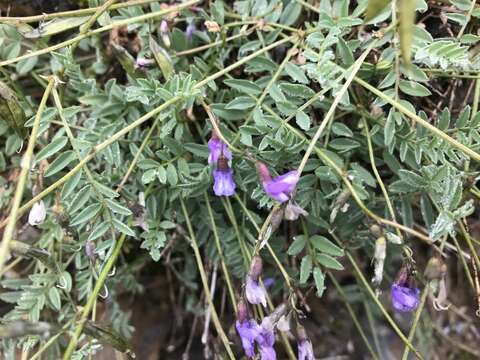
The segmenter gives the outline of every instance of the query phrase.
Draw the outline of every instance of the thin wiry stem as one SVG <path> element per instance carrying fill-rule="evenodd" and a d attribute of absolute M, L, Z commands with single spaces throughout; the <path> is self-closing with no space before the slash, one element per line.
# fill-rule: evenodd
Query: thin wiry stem
<path fill-rule="evenodd" d="M 37 138 L 41 118 L 46 106 L 46 103 L 50 93 L 54 85 L 54 78 L 50 76 L 48 84 L 43 95 L 37 112 L 34 121 L 27 148 L 21 162 L 21 170 L 18 176 L 18 180 L 9 216 L 7 220 L 6 226 L 0 247 L 0 273 L 1 273 L 6 259 L 7 259 L 9 252 L 9 246 L 14 234 L 17 217 L 21 214 L 20 207 L 24 191 L 31 168 L 33 157 L 33 153 Z"/>
<path fill-rule="evenodd" d="M 350 304 L 346 295 L 340 285 L 329 270 L 327 273 L 329 277 L 345 305 L 351 317 L 353 322 L 372 357 L 375 360 L 380 358 L 375 352 L 372 347 L 355 313 L 355 312 Z"/>
<path fill-rule="evenodd" d="M 300 177 L 306 164 L 308 159 L 313 151 L 315 147 L 317 142 L 322 134 L 326 126 L 332 117 L 336 109 L 342 98 L 347 91 L 350 85 L 361 66 L 372 49 L 376 45 L 377 41 L 373 41 L 362 54 L 355 62 L 351 69 L 347 78 L 345 82 L 339 91 L 336 95 L 334 100 L 329 109 L 325 115 L 323 120 L 320 125 L 309 144 L 309 145 L 299 165 L 297 170 Z"/>
<path fill-rule="evenodd" d="M 121 251 L 126 235 L 122 234 L 115 245 L 113 251 L 108 259 L 99 276 L 94 288 L 87 301 L 87 302 L 82 311 L 80 319 L 75 328 L 74 334 L 72 336 L 64 353 L 63 360 L 69 360 L 79 340 L 85 324 L 96 301 L 97 297 L 105 282 Z"/>
<path fill-rule="evenodd" d="M 93 7 L 82 9 L 60 12 L 45 14 L 29 16 L 21 17 L 0 17 L 0 22 L 27 23 L 40 21 L 44 21 L 54 19 L 65 17 L 78 17 L 95 13 L 101 6 Z M 158 1 L 159 0 L 132 0 L 123 3 L 117 4 L 112 5 L 109 10 L 112 10 L 129 7 L 147 4 Z"/>
<path fill-rule="evenodd" d="M 408 340 L 411 344 L 412 343 L 420 317 L 424 307 L 427 297 L 429 290 L 429 288 L 428 283 L 423 290 L 421 298 L 420 303 L 416 311 L 412 326 L 408 335 Z M 408 358 L 409 350 L 410 350 L 408 346 L 406 346 L 403 353 L 402 360 L 407 360 Z"/>
<path fill-rule="evenodd" d="M 116 27 L 122 26 L 151 19 L 156 17 L 160 17 L 170 13 L 178 11 L 200 2 L 202 0 L 191 0 L 187 2 L 176 6 L 172 6 L 166 9 L 142 15 L 113 22 L 110 24 L 87 32 L 83 34 L 80 34 L 71 39 L 59 43 L 39 50 L 33 51 L 17 57 L 0 62 L 0 67 L 12 64 L 22 60 L 41 55 L 46 54 L 51 52 L 71 45 L 77 43 L 77 42 L 90 36 L 96 34 L 111 30 Z"/>
<path fill-rule="evenodd" d="M 389 323 L 395 332 L 410 350 L 420 359 L 424 359 L 422 355 L 418 351 L 405 336 L 395 322 L 388 313 L 378 298 L 366 279 L 354 258 L 349 251 L 345 251 L 346 256 L 353 267 L 356 274 L 359 280 L 362 285 L 366 290 L 368 294 L 378 307 Z M 338 244 L 342 246 L 340 239 L 332 232 L 331 233 L 332 237 L 336 240 Z"/>
<path fill-rule="evenodd" d="M 217 313 L 212 300 L 211 295 L 208 284 L 208 280 L 206 276 L 200 252 L 198 246 L 196 238 L 193 230 L 188 212 L 185 205 L 184 201 L 180 197 L 180 202 L 187 226 L 189 232 L 190 244 L 193 248 L 197 265 L 199 271 L 205 295 L 210 308 L 213 322 L 217 332 L 219 335 L 222 341 L 230 359 L 236 359 L 232 351 L 227 337 L 222 327 Z"/>
<path fill-rule="evenodd" d="M 235 298 L 235 294 L 233 288 L 230 274 L 224 258 L 224 256 L 214 217 L 213 218 L 213 213 L 207 193 L 204 193 L 205 202 L 208 212 L 214 238 L 216 247 L 218 252 L 222 268 L 230 297 L 232 305 L 236 313 L 237 310 L 237 304 Z"/>

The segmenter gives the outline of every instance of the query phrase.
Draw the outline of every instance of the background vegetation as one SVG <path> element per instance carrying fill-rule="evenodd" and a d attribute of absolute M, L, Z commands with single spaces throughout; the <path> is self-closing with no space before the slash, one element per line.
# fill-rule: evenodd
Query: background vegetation
<path fill-rule="evenodd" d="M 268 279 L 268 308 L 251 307 L 250 315 L 259 320 L 283 303 L 291 316 L 291 332 L 279 333 L 276 348 L 278 359 L 296 359 L 296 322 L 304 325 L 317 358 L 430 359 L 479 358 L 480 268 L 478 210 L 480 191 L 477 184 L 480 156 L 480 41 L 480 6 L 472 0 L 439 1 L 257 0 L 168 3 L 148 0 L 77 2 L 2 2 L 0 23 L 0 197 L 3 237 L 0 248 L 1 302 L 0 348 L 5 359 L 49 359 L 126 358 L 136 353 L 138 359 L 239 358 L 244 357 L 235 328 L 236 310 L 253 254 L 263 258 L 263 280 Z M 253 162 L 265 162 L 273 176 L 295 169 L 302 175 L 291 198 L 308 213 L 293 220 L 282 219 L 294 203 L 280 205 L 265 193 Z M 212 166 L 207 163 L 210 134 L 215 130 L 232 152 L 236 194 L 218 198 L 212 191 Z M 421 293 L 419 306 L 412 313 L 396 313 L 391 306 L 389 290 L 403 264 L 411 269 Z"/>

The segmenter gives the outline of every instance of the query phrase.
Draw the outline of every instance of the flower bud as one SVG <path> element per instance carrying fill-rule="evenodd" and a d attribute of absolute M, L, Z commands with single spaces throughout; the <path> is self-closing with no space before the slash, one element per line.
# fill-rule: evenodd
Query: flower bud
<path fill-rule="evenodd" d="M 271 176 L 269 171 L 266 165 L 263 163 L 259 161 L 258 160 L 255 164 L 258 174 L 259 177 L 262 183 L 266 183 L 271 181 Z"/>
<path fill-rule="evenodd" d="M 305 329 L 301 324 L 297 323 L 297 327 L 296 329 L 297 333 L 297 337 L 299 341 L 304 341 L 308 339 L 308 337 Z"/>
<path fill-rule="evenodd" d="M 289 201 L 285 209 L 285 219 L 289 221 L 294 221 L 298 219 L 300 215 L 304 216 L 308 216 L 308 212 L 303 209 L 302 207 L 295 203 L 292 203 L 292 201 Z"/>
<path fill-rule="evenodd" d="M 165 47 L 170 48 L 171 44 L 170 37 L 170 33 L 167 21 L 166 20 L 162 20 L 160 26 L 160 35 Z"/>
<path fill-rule="evenodd" d="M 250 267 L 250 271 L 249 274 L 256 282 L 261 274 L 262 276 L 263 270 L 263 261 L 261 257 L 257 255 L 253 257 Z"/>
<path fill-rule="evenodd" d="M 28 219 L 29 224 L 33 226 L 41 225 L 44 221 L 46 218 L 46 209 L 43 200 L 39 200 L 41 201 L 35 203 L 32 207 L 29 214 Z"/>
<path fill-rule="evenodd" d="M 248 309 L 247 305 L 243 299 L 239 301 L 237 305 L 237 318 L 240 323 L 242 323 L 249 318 Z"/>
<path fill-rule="evenodd" d="M 441 259 L 437 257 L 431 257 L 428 262 L 426 267 L 424 273 L 425 278 L 430 281 L 433 280 L 438 280 L 442 278 L 446 270 L 446 266 L 445 265 Z"/>

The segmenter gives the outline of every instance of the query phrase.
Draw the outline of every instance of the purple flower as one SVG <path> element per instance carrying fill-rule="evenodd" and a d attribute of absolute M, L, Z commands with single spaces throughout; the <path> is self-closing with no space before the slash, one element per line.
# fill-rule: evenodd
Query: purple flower
<path fill-rule="evenodd" d="M 408 265 L 404 265 L 400 270 L 395 281 L 391 287 L 391 297 L 393 306 L 397 311 L 404 312 L 408 312 L 412 311 L 416 309 L 419 303 L 419 299 L 420 291 L 415 285 L 415 280 L 412 274 L 412 270 Z"/>
<path fill-rule="evenodd" d="M 135 62 L 135 68 L 138 69 L 143 70 L 148 66 L 152 64 L 153 64 L 153 60 L 149 59 L 141 58 L 137 58 Z"/>
<path fill-rule="evenodd" d="M 294 190 L 299 179 L 298 171 L 294 170 L 282 175 L 275 177 L 277 178 L 272 179 L 268 169 L 266 165 L 260 162 L 255 163 L 264 189 L 267 194 L 272 198 L 282 203 L 287 201 L 290 199 L 290 195 Z"/>
<path fill-rule="evenodd" d="M 303 340 L 298 343 L 298 360 L 315 360 L 314 356 L 312 344 L 310 340 L 306 339 L 307 340 Z"/>
<path fill-rule="evenodd" d="M 264 318 L 261 324 L 259 333 L 256 340 L 260 348 L 261 360 L 276 360 L 276 353 L 273 346 L 275 342 L 274 325 L 272 318 L 269 316 Z"/>
<path fill-rule="evenodd" d="M 391 288 L 391 297 L 393 306 L 397 311 L 404 312 L 408 312 L 412 311 L 416 309 L 419 303 L 419 299 L 420 291 L 418 288 L 411 288 L 408 286 L 404 286 L 394 283 Z"/>
<path fill-rule="evenodd" d="M 196 32 L 196 27 L 194 22 L 190 22 L 186 29 L 185 34 L 188 41 L 191 41 L 195 32 Z"/>
<path fill-rule="evenodd" d="M 235 194 L 236 185 L 233 178 L 233 170 L 227 166 L 227 169 L 218 168 L 213 171 L 214 183 L 213 189 L 216 196 L 231 196 Z"/>
<path fill-rule="evenodd" d="M 208 162 L 210 164 L 216 164 L 219 158 L 222 153 L 229 161 L 232 159 L 232 154 L 225 143 L 222 142 L 214 132 L 211 138 L 208 142 L 208 146 L 210 154 L 209 153 Z"/>
<path fill-rule="evenodd" d="M 269 278 L 265 278 L 264 277 L 263 282 L 265 289 L 267 289 L 271 286 L 274 285 L 275 281 L 276 280 L 272 277 L 267 277 Z"/>
<path fill-rule="evenodd" d="M 259 334 L 260 328 L 256 321 L 252 319 L 248 320 L 245 320 L 242 322 L 239 320 L 236 321 L 236 328 L 242 341 L 242 345 L 244 349 L 246 356 L 251 358 L 255 356 L 255 352 L 254 343 L 255 340 Z"/>
<path fill-rule="evenodd" d="M 246 296 L 248 301 L 252 304 L 259 304 L 261 303 L 265 308 L 266 306 L 266 292 L 264 288 L 260 286 L 258 280 L 253 279 L 252 275 L 247 275 L 246 282 Z"/>

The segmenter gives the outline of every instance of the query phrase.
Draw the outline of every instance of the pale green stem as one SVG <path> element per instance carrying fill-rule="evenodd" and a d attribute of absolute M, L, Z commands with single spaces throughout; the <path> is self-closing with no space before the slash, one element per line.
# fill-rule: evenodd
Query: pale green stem
<path fill-rule="evenodd" d="M 75 349 L 81 335 L 83 328 L 96 301 L 98 295 L 101 289 L 102 289 L 110 271 L 114 265 L 118 256 L 119 256 L 122 247 L 126 237 L 126 235 L 122 234 L 116 244 L 114 248 L 112 253 L 108 259 L 99 276 L 91 295 L 89 297 L 86 304 L 83 309 L 81 315 L 80 319 L 78 323 L 75 328 L 75 331 L 70 340 L 63 357 L 63 360 L 67 360 L 71 358 L 72 354 Z"/>
<path fill-rule="evenodd" d="M 47 350 L 67 329 L 71 324 L 74 321 L 75 317 L 72 317 L 62 328 L 58 333 L 50 337 L 46 343 L 34 354 L 32 356 L 29 360 L 35 360 L 40 359 L 41 354 Z"/>
<path fill-rule="evenodd" d="M 191 0 L 187 2 L 176 6 L 172 6 L 163 10 L 153 12 L 139 16 L 125 19 L 114 22 L 110 24 L 87 32 L 87 33 L 78 35 L 73 38 L 51 46 L 38 50 L 10 59 L 0 62 L 0 66 L 3 66 L 15 63 L 22 60 L 41 55 L 46 54 L 51 52 L 73 44 L 92 35 L 108 31 L 116 27 L 119 27 L 130 24 L 143 21 L 157 17 L 163 16 L 169 13 L 181 10 L 200 2 L 202 0 Z"/>
<path fill-rule="evenodd" d="M 399 111 L 407 116 L 418 124 L 424 127 L 432 133 L 444 140 L 448 143 L 476 161 L 480 162 L 480 154 L 479 154 L 451 137 L 414 113 L 412 112 L 403 105 L 369 84 L 365 81 L 361 79 L 356 77 L 354 80 L 362 86 L 383 100 L 391 105 Z"/>
<path fill-rule="evenodd" d="M 33 153 L 37 138 L 38 131 L 40 124 L 41 117 L 46 106 L 46 103 L 54 84 L 54 78 L 50 76 L 48 84 L 43 95 L 37 112 L 34 121 L 27 148 L 20 164 L 21 168 L 13 200 L 12 205 L 0 247 L 0 273 L 1 273 L 6 259 L 7 259 L 9 252 L 9 246 L 14 234 L 17 216 L 21 215 L 20 206 L 30 170 L 32 165 Z"/>
<path fill-rule="evenodd" d="M 424 358 L 405 336 L 391 317 L 380 301 L 375 294 L 375 293 L 370 286 L 367 280 L 364 276 L 352 255 L 351 255 L 349 251 L 345 251 L 346 256 L 354 268 L 360 281 L 367 292 L 378 307 L 389 323 L 395 332 L 405 344 L 408 348 L 412 350 L 419 360 Z M 331 235 L 337 240 L 339 239 L 333 234 Z"/>
<path fill-rule="evenodd" d="M 40 21 L 44 21 L 54 19 L 65 17 L 75 17 L 87 15 L 95 13 L 101 6 L 97 6 L 99 7 L 94 7 L 82 9 L 38 15 L 29 16 L 21 17 L 0 17 L 0 22 L 27 23 Z M 111 6 L 110 9 L 111 10 L 146 4 L 158 1 L 159 0 L 133 0 Z"/>
<path fill-rule="evenodd" d="M 465 21 L 457 35 L 457 39 L 460 39 L 462 36 L 471 19 L 472 14 L 475 8 L 476 2 L 476 0 L 471 0 L 471 6 L 466 16 L 466 17 Z"/>
<path fill-rule="evenodd" d="M 353 322 L 372 357 L 375 360 L 379 358 L 373 349 L 355 313 L 355 312 L 350 304 L 346 295 L 340 285 L 329 270 L 327 273 L 329 277 L 343 301 L 351 317 Z"/>
<path fill-rule="evenodd" d="M 143 150 L 150 140 L 151 137 L 153 133 L 159 122 L 157 118 L 153 124 L 150 128 L 135 155 L 130 165 L 118 186 L 117 187 L 115 191 L 119 193 L 125 184 L 129 177 L 133 171 L 143 151 Z"/>
<path fill-rule="evenodd" d="M 224 274 L 232 304 L 236 313 L 237 310 L 237 306 L 234 292 L 230 275 L 224 258 L 223 251 L 221 245 L 220 240 L 214 218 L 212 209 L 210 205 L 210 201 L 206 192 L 205 191 L 204 195 L 207 208 L 212 228 L 212 230 L 216 246 L 219 256 L 222 268 Z"/>
<path fill-rule="evenodd" d="M 477 265 L 477 266 L 480 270 L 480 259 L 478 254 L 472 242 L 472 240 L 469 233 L 468 233 L 466 228 L 463 223 L 459 221 L 460 228 L 463 236 L 467 243 L 474 260 Z"/>
<path fill-rule="evenodd" d="M 207 300 L 212 315 L 212 319 L 217 332 L 219 335 L 222 341 L 230 359 L 236 359 L 232 351 L 227 337 L 222 327 L 217 313 L 213 303 L 208 283 L 207 277 L 205 273 L 203 263 L 196 239 L 191 223 L 189 215 L 184 203 L 184 202 L 180 197 L 180 201 L 189 233 L 190 243 L 194 251 L 195 256 L 202 283 L 204 290 L 205 296 Z"/>
<path fill-rule="evenodd" d="M 100 6 L 90 18 L 89 18 L 87 22 L 80 26 L 79 30 L 79 35 L 83 35 L 87 33 L 101 15 L 112 5 L 119 0 L 107 0 L 104 4 Z M 75 49 L 78 44 L 78 41 L 72 44 L 71 43 L 70 50 L 73 55 Z"/>
<path fill-rule="evenodd" d="M 280 64 L 278 68 L 272 77 L 260 96 L 256 101 L 256 103 L 253 109 L 249 111 L 249 114 L 243 125 L 247 125 L 250 122 L 253 116 L 253 111 L 259 107 L 262 103 L 265 98 L 268 94 L 271 86 L 276 82 L 281 75 L 284 68 L 297 49 L 299 42 L 300 41 L 296 41 L 287 53 L 284 59 Z M 238 133 L 232 141 L 232 144 L 236 144 L 240 136 L 240 133 Z"/>
<path fill-rule="evenodd" d="M 409 332 L 408 336 L 408 340 L 411 344 L 412 343 L 420 317 L 424 307 L 425 303 L 429 290 L 429 285 L 427 284 L 423 290 L 421 298 L 420 303 L 416 311 L 412 326 Z M 403 353 L 402 360 L 408 360 L 409 348 L 410 347 L 406 346 Z"/>
<path fill-rule="evenodd" d="M 309 3 L 305 1 L 301 0 L 294 0 L 298 3 L 308 9 L 318 14 L 320 14 L 320 10 L 315 7 Z"/>
<path fill-rule="evenodd" d="M 467 276 L 468 281 L 474 292 L 475 292 L 475 287 L 473 278 L 470 272 L 469 267 L 461 249 L 458 241 L 456 236 L 450 236 L 454 242 L 455 246 L 456 246 L 458 251 L 462 265 Z"/>
<path fill-rule="evenodd" d="M 206 44 L 201 46 L 186 50 L 177 52 L 172 56 L 174 57 L 178 57 L 192 54 L 215 47 L 222 45 L 226 43 L 245 36 L 250 35 L 251 31 L 255 29 L 255 27 L 253 27 L 247 31 L 242 31 L 238 34 L 234 35 L 223 40 L 219 40 L 212 43 Z"/>
<path fill-rule="evenodd" d="M 316 144 L 323 132 L 323 131 L 333 115 L 336 108 L 340 102 L 342 98 L 347 91 L 349 87 L 355 76 L 359 70 L 365 59 L 373 48 L 377 42 L 373 41 L 357 60 L 355 62 L 351 69 L 349 74 L 345 82 L 342 87 L 337 94 L 334 100 L 316 132 L 313 137 L 297 169 L 299 176 L 301 175 L 309 157 L 314 149 Z"/>
<path fill-rule="evenodd" d="M 115 227 L 112 218 L 112 214 L 110 209 L 106 204 L 104 196 L 98 188 L 98 186 L 91 172 L 88 167 L 88 164 L 84 164 L 83 169 L 87 177 L 88 181 L 91 185 L 94 191 L 96 196 L 106 211 L 105 213 L 111 229 L 111 235 L 113 240 L 115 237 Z M 82 159 L 80 152 L 75 144 L 75 138 L 70 128 L 66 119 L 65 119 L 63 107 L 58 93 L 55 85 L 52 90 L 52 94 L 54 98 L 54 102 L 58 112 L 60 118 L 67 134 L 70 143 L 76 155 L 79 162 L 83 160 Z"/>
<path fill-rule="evenodd" d="M 362 118 L 366 135 L 368 147 L 369 157 L 372 169 L 383 194 L 392 220 L 396 222 L 396 218 L 392 203 L 389 196 L 386 188 L 376 166 L 371 138 L 367 121 L 363 116 Z M 400 230 L 397 228 L 395 228 L 398 236 L 402 237 Z"/>

